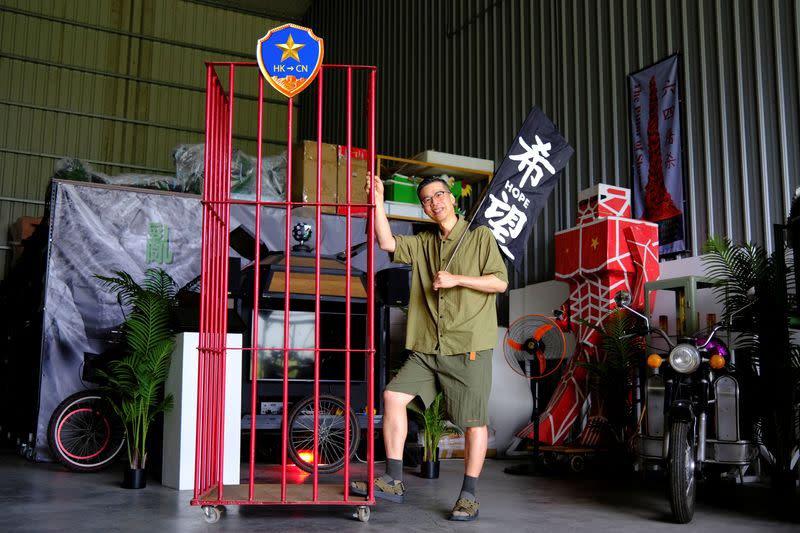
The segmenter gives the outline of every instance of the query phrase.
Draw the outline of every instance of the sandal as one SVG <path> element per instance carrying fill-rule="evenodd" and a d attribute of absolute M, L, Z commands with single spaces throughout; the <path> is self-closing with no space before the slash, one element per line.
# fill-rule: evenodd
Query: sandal
<path fill-rule="evenodd" d="M 386 482 L 383 478 L 379 477 L 374 480 L 374 495 L 376 499 L 383 499 L 397 503 L 404 503 L 404 486 L 402 481 L 396 481 L 391 484 Z M 368 492 L 367 482 L 350 482 L 350 493 L 361 496 L 367 496 Z"/>
<path fill-rule="evenodd" d="M 464 498 L 459 498 L 456 503 L 448 519 L 452 521 L 472 521 L 478 518 L 479 512 L 479 502 L 476 500 L 472 500 Z"/>

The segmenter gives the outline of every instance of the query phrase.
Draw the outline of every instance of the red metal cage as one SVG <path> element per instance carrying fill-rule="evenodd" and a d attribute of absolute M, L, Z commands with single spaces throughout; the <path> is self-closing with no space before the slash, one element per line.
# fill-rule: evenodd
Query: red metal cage
<path fill-rule="evenodd" d="M 374 318 L 374 204 L 371 190 L 365 204 L 352 204 L 352 187 L 364 185 L 351 183 L 353 123 L 353 71 L 365 71 L 367 75 L 365 125 L 367 149 L 367 172 L 375 176 L 375 103 L 376 67 L 354 65 L 323 65 L 316 78 L 317 144 L 316 202 L 292 202 L 292 149 L 294 101 L 288 99 L 286 196 L 284 201 L 262 201 L 262 154 L 264 111 L 264 79 L 258 75 L 256 192 L 253 200 L 231 199 L 231 164 L 235 98 L 234 87 L 237 72 L 258 67 L 255 62 L 209 62 L 207 68 L 205 170 L 202 237 L 202 271 L 195 478 L 192 505 L 202 506 L 208 520 L 217 521 L 220 505 L 309 504 L 358 506 L 358 518 L 366 522 L 374 496 L 371 481 L 367 497 L 351 497 L 348 492 L 351 475 L 349 459 L 344 460 L 342 480 L 337 476 L 335 483 L 322 483 L 316 461 L 310 476 L 311 482 L 293 483 L 287 473 L 287 433 L 290 379 L 288 371 L 283 371 L 280 481 L 271 483 L 256 483 L 256 422 L 257 418 L 259 327 L 252 327 L 250 348 L 241 348 L 250 359 L 251 379 L 249 451 L 246 481 L 236 485 L 223 485 L 226 352 L 227 346 L 230 213 L 232 204 L 250 205 L 255 211 L 255 236 L 261 236 L 262 207 L 285 209 L 285 277 L 283 287 L 283 369 L 289 369 L 291 270 L 290 236 L 292 231 L 292 209 L 301 205 L 315 209 L 317 229 L 321 227 L 322 207 L 336 204 L 346 220 L 345 270 L 351 272 L 351 222 L 355 211 L 366 211 L 367 253 L 366 290 L 366 349 L 353 349 L 351 345 L 351 275 L 344 276 L 345 323 L 344 348 L 335 352 L 345 359 L 344 402 L 346 414 L 351 408 L 351 358 L 366 357 L 366 480 L 373 480 L 374 446 L 374 361 L 375 353 Z M 346 202 L 337 204 L 321 202 L 322 176 L 323 86 L 326 72 L 336 69 L 346 73 L 346 163 L 347 167 Z M 321 300 L 320 263 L 320 231 L 316 231 L 314 267 L 315 345 L 314 351 L 313 412 L 314 425 L 313 457 L 318 457 L 319 437 L 320 361 L 320 318 Z M 254 246 L 253 293 L 253 313 L 257 317 L 262 291 L 260 275 L 261 253 L 260 239 L 256 237 Z M 344 434 L 350 435 L 350 418 L 344 415 Z M 345 458 L 349 458 L 350 438 L 344 438 Z"/>

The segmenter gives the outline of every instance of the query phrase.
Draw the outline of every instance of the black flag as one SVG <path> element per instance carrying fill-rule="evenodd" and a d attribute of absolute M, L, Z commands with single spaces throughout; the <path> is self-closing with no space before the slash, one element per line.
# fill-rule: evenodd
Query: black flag
<path fill-rule="evenodd" d="M 533 224 L 557 181 L 560 172 L 574 153 L 573 149 L 541 109 L 534 107 L 528 115 L 491 182 L 479 209 L 470 224 L 485 225 L 491 230 L 504 254 L 513 262 L 516 269 L 520 269 L 525 249 Z"/>

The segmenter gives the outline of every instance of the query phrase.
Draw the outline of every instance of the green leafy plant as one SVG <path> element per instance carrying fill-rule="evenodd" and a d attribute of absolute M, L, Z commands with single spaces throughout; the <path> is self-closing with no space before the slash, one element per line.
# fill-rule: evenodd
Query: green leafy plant
<path fill-rule="evenodd" d="M 738 326 L 751 342 L 755 333 L 757 321 L 756 310 L 758 296 L 769 296 L 762 294 L 751 294 L 770 277 L 770 271 L 774 266 L 771 259 L 762 247 L 752 244 L 734 245 L 728 238 L 713 237 L 705 243 L 702 260 L 706 274 L 714 283 L 713 291 L 717 302 L 723 307 L 723 320 L 729 323 L 732 317 L 736 319 L 735 326 Z"/>
<path fill-rule="evenodd" d="M 416 416 L 417 421 L 424 431 L 423 446 L 423 461 L 438 461 L 438 444 L 442 436 L 451 432 L 461 433 L 460 429 L 447 423 L 448 416 L 444 402 L 443 392 L 439 392 L 431 404 L 426 408 L 421 407 L 415 400 L 408 404 L 408 409 L 412 411 Z"/>
<path fill-rule="evenodd" d="M 755 441 L 766 446 L 771 455 L 770 465 L 774 478 L 791 478 L 791 463 L 794 450 L 798 443 L 797 430 L 800 425 L 798 414 L 800 406 L 800 347 L 792 343 L 789 331 L 789 316 L 786 294 L 787 276 L 795 275 L 783 268 L 784 257 L 774 254 L 770 255 L 760 246 L 749 244 L 735 245 L 728 238 L 714 237 L 705 243 L 703 260 L 707 275 L 715 282 L 715 297 L 722 306 L 726 320 L 733 318 L 733 327 L 738 332 L 735 373 L 742 387 L 742 396 L 748 401 L 743 406 Z"/>
<path fill-rule="evenodd" d="M 105 289 L 117 294 L 119 300 L 130 312 L 123 326 L 125 334 L 125 355 L 120 359 L 109 362 L 108 370 L 101 372 L 107 381 L 111 405 L 124 424 L 129 462 L 132 469 L 146 468 L 147 454 L 146 447 L 149 428 L 157 415 L 172 409 L 173 399 L 171 395 L 164 397 L 163 386 L 168 374 L 171 357 L 174 346 L 174 333 L 171 326 L 172 313 L 176 300 L 176 290 L 174 280 L 162 269 L 147 269 L 142 285 L 137 284 L 127 272 L 115 271 L 115 277 L 96 276 Z"/>
<path fill-rule="evenodd" d="M 589 387 L 595 393 L 596 401 L 603 403 L 610 428 L 618 444 L 624 441 L 625 429 L 633 427 L 634 419 L 631 398 L 637 364 L 637 358 L 643 350 L 642 339 L 628 334 L 635 326 L 637 319 L 624 310 L 615 310 L 600 325 L 584 321 L 579 322 L 600 333 L 600 342 L 598 347 L 604 358 L 599 361 L 578 361 L 577 365 L 586 368 L 589 374 Z"/>

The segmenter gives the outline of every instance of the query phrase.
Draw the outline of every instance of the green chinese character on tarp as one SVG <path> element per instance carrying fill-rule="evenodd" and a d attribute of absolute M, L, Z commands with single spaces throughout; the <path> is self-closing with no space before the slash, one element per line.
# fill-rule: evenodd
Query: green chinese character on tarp
<path fill-rule="evenodd" d="M 169 248 L 169 230 L 167 224 L 153 223 L 149 223 L 148 236 L 146 251 L 146 262 L 151 263 L 170 264 L 173 260 L 173 256 Z"/>

